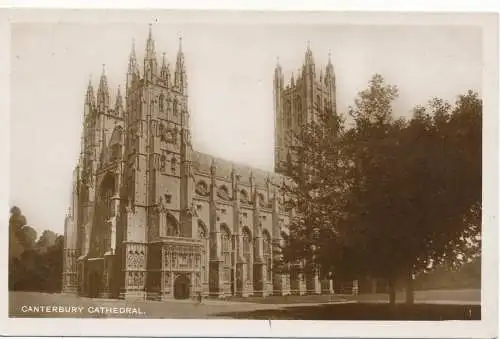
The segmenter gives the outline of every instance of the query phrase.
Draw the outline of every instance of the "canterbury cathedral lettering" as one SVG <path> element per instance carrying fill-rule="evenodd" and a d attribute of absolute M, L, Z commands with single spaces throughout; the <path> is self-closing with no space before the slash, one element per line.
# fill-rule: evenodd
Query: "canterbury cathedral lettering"
<path fill-rule="evenodd" d="M 171 298 L 187 298 L 199 294 L 216 297 L 239 296 L 256 296 L 322 293 L 317 271 L 306 270 L 307 263 L 280 265 L 280 244 L 295 210 L 284 207 L 289 197 L 283 194 L 282 186 L 288 179 L 283 173 L 290 146 L 285 135 L 313 117 L 316 110 L 328 108 L 335 112 L 335 77 L 331 62 L 317 74 L 312 53 L 308 45 L 302 69 L 286 83 L 279 63 L 274 71 L 275 125 L 275 172 L 268 172 L 240 165 L 195 151 L 191 145 L 188 93 L 187 65 L 180 40 L 174 67 L 170 67 L 168 60 L 157 56 L 151 28 L 146 43 L 144 60 L 140 64 L 133 45 L 129 58 L 125 88 L 109 89 L 104 68 L 96 91 L 90 81 L 84 99 L 84 119 L 79 160 L 73 175 L 73 191 L 71 207 L 66 219 L 63 279 L 63 291 L 89 297 L 132 298 L 163 300 Z"/>

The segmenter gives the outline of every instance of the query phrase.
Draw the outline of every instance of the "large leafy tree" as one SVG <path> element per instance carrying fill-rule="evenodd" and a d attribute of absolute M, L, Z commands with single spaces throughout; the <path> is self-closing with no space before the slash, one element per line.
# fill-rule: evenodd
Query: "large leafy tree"
<path fill-rule="evenodd" d="M 338 250 L 340 238 L 338 232 L 338 225 L 344 217 L 342 211 L 345 204 L 344 195 L 347 185 L 346 178 L 348 163 L 344 155 L 344 141 L 345 123 L 341 117 L 328 110 L 319 112 L 313 120 L 301 126 L 299 130 L 289 135 L 293 145 L 290 149 L 288 160 L 288 175 L 291 180 L 283 187 L 286 194 L 291 198 L 285 206 L 294 209 L 296 217 L 291 221 L 289 232 L 283 251 L 285 261 L 293 263 L 304 260 L 323 266 L 322 273 L 332 270 L 341 262 L 342 251 Z"/>
<path fill-rule="evenodd" d="M 389 283 L 391 303 L 395 301 L 395 284 L 404 277 L 407 288 L 407 302 L 413 302 L 413 276 L 438 264 L 456 265 L 476 254 L 480 244 L 481 194 L 481 101 L 473 91 L 460 96 L 454 106 L 440 99 L 433 99 L 427 107 L 416 107 L 411 120 L 393 119 L 392 104 L 398 93 L 397 87 L 386 84 L 382 76 L 376 74 L 371 80 L 367 89 L 361 92 L 349 112 L 354 121 L 354 127 L 348 130 L 341 129 L 342 124 L 328 124 L 331 116 L 318 123 L 314 122 L 305 127 L 299 135 L 294 154 L 300 165 L 291 166 L 290 174 L 296 185 L 289 185 L 290 195 L 295 197 L 297 216 L 292 222 L 290 237 L 285 253 L 288 260 L 311 259 L 313 252 L 307 249 L 315 249 L 315 259 L 325 267 L 335 267 L 352 273 L 385 279 Z"/>

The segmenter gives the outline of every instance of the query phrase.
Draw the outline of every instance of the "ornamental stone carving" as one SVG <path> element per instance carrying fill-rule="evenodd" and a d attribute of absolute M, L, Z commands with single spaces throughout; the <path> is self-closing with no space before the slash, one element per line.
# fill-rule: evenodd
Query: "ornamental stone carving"
<path fill-rule="evenodd" d="M 208 196 L 209 192 L 208 191 L 208 187 L 207 183 L 201 180 L 202 181 L 198 181 L 198 182 L 195 189 L 196 193 L 201 196 Z"/>
<path fill-rule="evenodd" d="M 220 199 L 225 200 L 230 200 L 229 193 L 227 187 L 223 185 L 224 186 L 219 187 L 217 191 L 217 195 Z"/>

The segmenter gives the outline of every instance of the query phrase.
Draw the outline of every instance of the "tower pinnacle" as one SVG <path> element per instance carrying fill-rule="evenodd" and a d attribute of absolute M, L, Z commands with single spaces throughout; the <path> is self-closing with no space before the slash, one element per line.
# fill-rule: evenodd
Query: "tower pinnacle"
<path fill-rule="evenodd" d="M 334 71 L 333 66 L 331 60 L 331 51 L 329 51 L 328 58 L 328 63 L 326 69 L 326 78 L 333 78 L 334 76 Z"/>
<path fill-rule="evenodd" d="M 305 58 L 305 64 L 308 65 L 313 65 L 314 63 L 313 54 L 310 47 L 310 42 L 308 39 L 307 44 L 307 46 Z"/>
<path fill-rule="evenodd" d="M 184 54 L 182 48 L 182 37 L 179 37 L 179 47 L 177 55 L 175 74 L 175 84 L 179 89 L 186 90 L 187 86 L 186 72 L 185 67 Z"/>
<path fill-rule="evenodd" d="M 132 45 L 129 60 L 128 69 L 128 73 L 133 74 L 135 74 L 137 71 L 137 61 L 135 49 L 135 40 L 132 40 Z"/>
<path fill-rule="evenodd" d="M 151 59 L 155 58 L 155 43 L 152 36 L 152 26 L 153 25 L 149 24 L 149 30 L 148 37 L 146 45 L 146 55 L 145 59 Z"/>
<path fill-rule="evenodd" d="M 120 116 L 123 110 L 123 99 L 122 99 L 120 86 L 118 86 L 116 99 L 115 108 L 115 114 L 119 116 Z"/>
<path fill-rule="evenodd" d="M 106 111 L 109 106 L 109 92 L 107 80 L 105 64 L 103 64 L 102 69 L 102 73 L 100 79 L 97 95 L 97 103 L 99 111 L 103 112 L 107 112 Z"/>
<path fill-rule="evenodd" d="M 92 78 L 90 74 L 89 78 L 88 87 L 87 87 L 85 103 L 87 104 L 91 104 L 91 105 L 95 104 L 94 89 L 93 91 Z"/>

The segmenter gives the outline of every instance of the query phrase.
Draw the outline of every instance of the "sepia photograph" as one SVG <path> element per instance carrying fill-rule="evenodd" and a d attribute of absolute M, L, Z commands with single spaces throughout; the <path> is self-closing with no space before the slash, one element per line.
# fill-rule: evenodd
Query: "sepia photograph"
<path fill-rule="evenodd" d="M 265 16 L 240 12 L 231 17 L 223 13 L 159 11 L 134 14 L 84 10 L 78 16 L 89 20 L 64 19 L 10 21 L 10 122 L 8 272 L 8 318 L 104 319 L 144 319 L 184 319 L 433 322 L 464 321 L 466 327 L 484 319 L 485 271 L 498 268 L 497 258 L 487 258 L 495 267 L 484 266 L 484 229 L 496 228 L 496 206 L 485 220 L 484 197 L 497 199 L 496 192 L 485 195 L 484 156 L 485 128 L 497 142 L 497 114 L 483 110 L 493 83 L 485 81 L 486 57 L 484 21 L 498 26 L 497 17 L 478 13 L 470 24 L 465 13 L 447 20 L 434 20 L 428 16 L 370 21 L 368 15 L 329 21 L 304 12 L 298 22 L 278 13 Z M 494 288 L 489 305 L 496 308 L 497 279 Z M 492 125 L 485 124 L 485 115 L 494 116 Z M 497 238 L 487 244 L 495 252 Z M 486 146 L 498 153 L 498 144 Z"/>

